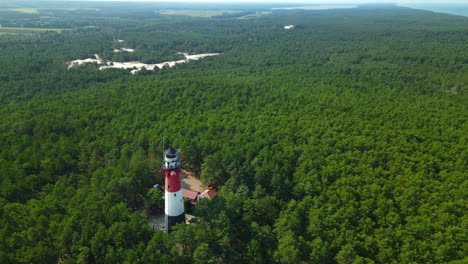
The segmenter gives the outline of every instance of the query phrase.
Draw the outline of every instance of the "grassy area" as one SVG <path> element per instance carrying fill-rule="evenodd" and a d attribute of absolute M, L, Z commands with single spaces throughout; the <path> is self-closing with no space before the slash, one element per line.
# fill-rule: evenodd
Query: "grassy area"
<path fill-rule="evenodd" d="M 32 8 L 16 8 L 12 9 L 0 9 L 0 11 L 11 11 L 18 12 L 22 13 L 35 14 L 39 12 L 38 9 Z"/>
<path fill-rule="evenodd" d="M 228 10 L 230 11 L 224 10 L 166 10 L 168 11 L 164 11 L 160 12 L 160 14 L 167 15 L 182 15 L 194 17 L 199 17 L 210 18 L 214 16 L 220 16 L 226 14 L 230 14 L 239 13 L 243 11 L 238 11 Z"/>
<path fill-rule="evenodd" d="M 73 11 L 84 10 L 99 11 L 99 9 L 93 8 L 0 8 L 0 11 L 10 11 L 23 13 L 30 14 L 36 14 L 42 11 L 65 10 L 63 11 Z"/>
<path fill-rule="evenodd" d="M 0 33 L 8 34 L 17 33 L 17 34 L 26 33 L 42 32 L 49 31 L 54 31 L 60 33 L 64 30 L 63 29 L 45 28 L 24 28 L 6 27 L 0 27 Z"/>
<path fill-rule="evenodd" d="M 266 15 L 272 14 L 273 13 L 268 11 L 264 11 L 262 12 L 258 12 L 255 14 L 251 14 L 239 17 L 237 18 L 240 19 L 248 19 L 257 18 L 261 16 Z"/>

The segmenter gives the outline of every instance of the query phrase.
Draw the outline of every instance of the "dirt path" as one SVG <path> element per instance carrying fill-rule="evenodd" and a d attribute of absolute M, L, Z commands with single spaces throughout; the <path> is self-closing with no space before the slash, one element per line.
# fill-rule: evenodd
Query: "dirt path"
<path fill-rule="evenodd" d="M 202 186 L 202 184 L 198 177 L 196 177 L 193 173 L 186 170 L 182 170 L 181 177 L 182 184 L 182 188 L 189 189 L 199 192 L 205 191 L 204 190 L 204 188 Z"/>

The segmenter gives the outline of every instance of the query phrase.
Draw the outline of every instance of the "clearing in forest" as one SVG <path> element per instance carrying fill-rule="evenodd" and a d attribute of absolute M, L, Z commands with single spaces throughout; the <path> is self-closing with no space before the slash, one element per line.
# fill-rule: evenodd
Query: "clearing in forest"
<path fill-rule="evenodd" d="M 204 191 L 204 188 L 202 186 L 202 184 L 199 178 L 195 176 L 195 174 L 186 170 L 182 170 L 181 177 L 182 184 L 182 188 L 189 189 L 190 189 L 194 191 L 200 192 Z"/>
<path fill-rule="evenodd" d="M 0 27 L 0 33 L 4 33 L 21 34 L 21 33 L 25 34 L 29 34 L 37 32 L 39 32 L 54 31 L 60 33 L 64 30 L 63 29 L 45 28 L 25 28 L 5 27 Z"/>
<path fill-rule="evenodd" d="M 243 11 L 239 11 L 229 10 L 230 11 L 224 10 L 168 10 L 164 11 L 161 11 L 160 14 L 165 15 L 181 15 L 195 17 L 199 17 L 210 18 L 216 16 L 220 16 L 228 14 L 233 14 L 242 12 Z"/>

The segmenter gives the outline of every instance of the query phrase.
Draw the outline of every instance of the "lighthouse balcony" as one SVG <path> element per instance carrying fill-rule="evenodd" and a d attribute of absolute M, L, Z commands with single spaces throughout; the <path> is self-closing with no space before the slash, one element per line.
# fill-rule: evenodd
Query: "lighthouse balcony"
<path fill-rule="evenodd" d="M 172 170 L 177 169 L 181 167 L 181 165 L 179 161 L 176 161 L 172 162 L 165 162 L 164 165 L 164 169 L 168 170 Z"/>
<path fill-rule="evenodd" d="M 164 157 L 165 162 L 174 162 L 179 160 L 177 156 L 169 158 L 167 154 L 165 158 Z"/>

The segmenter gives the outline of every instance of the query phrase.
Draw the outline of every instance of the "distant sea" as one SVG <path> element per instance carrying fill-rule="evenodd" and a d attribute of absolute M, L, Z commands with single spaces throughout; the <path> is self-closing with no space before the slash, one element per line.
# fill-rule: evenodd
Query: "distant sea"
<path fill-rule="evenodd" d="M 467 16 L 468 18 L 468 3 L 466 4 L 401 4 L 398 6 L 402 6 L 416 9 L 420 9 L 437 12 L 458 15 Z"/>
<path fill-rule="evenodd" d="M 468 3 L 464 4 L 465 3 L 459 4 L 442 4 L 399 4 L 398 6 L 431 11 L 443 13 L 466 16 L 468 17 Z M 286 9 L 288 10 L 293 9 L 316 10 L 336 9 L 349 8 L 355 8 L 359 5 L 343 4 L 316 4 L 318 5 L 298 6 L 287 7 L 277 8 L 272 8 L 273 10 Z"/>

